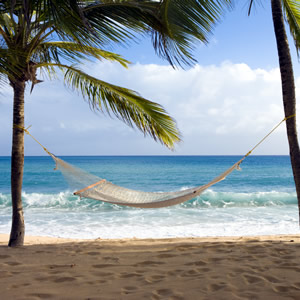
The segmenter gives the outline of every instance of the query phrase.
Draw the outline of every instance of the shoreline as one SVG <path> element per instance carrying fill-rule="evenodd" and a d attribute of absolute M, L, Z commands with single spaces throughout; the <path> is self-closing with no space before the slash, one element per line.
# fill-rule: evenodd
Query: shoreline
<path fill-rule="evenodd" d="M 181 300 L 192 299 L 295 299 L 300 298 L 300 261 L 300 235 L 279 235 L 232 237 L 175 238 L 161 239 L 97 239 L 91 240 L 42 237 L 25 237 L 25 246 L 18 248 L 7 248 L 8 234 L 0 234 L 0 288 L 3 299 L 136 299 L 160 299 Z"/>
<path fill-rule="evenodd" d="M 115 238 L 111 239 L 103 238 L 93 238 L 83 239 L 58 237 L 44 236 L 37 236 L 25 235 L 24 246 L 29 245 L 49 244 L 72 243 L 106 242 L 107 243 L 111 242 L 114 243 L 123 242 L 125 241 L 129 243 L 132 242 L 139 242 L 143 243 L 151 242 L 160 243 L 185 242 L 194 242 L 196 243 L 207 242 L 259 242 L 274 241 L 289 242 L 292 240 L 300 243 L 300 231 L 299 234 L 285 234 L 255 235 L 233 236 L 216 236 L 194 237 L 181 237 L 159 238 Z M 9 240 L 9 234 L 0 233 L 0 246 L 3 246 L 4 243 Z"/>

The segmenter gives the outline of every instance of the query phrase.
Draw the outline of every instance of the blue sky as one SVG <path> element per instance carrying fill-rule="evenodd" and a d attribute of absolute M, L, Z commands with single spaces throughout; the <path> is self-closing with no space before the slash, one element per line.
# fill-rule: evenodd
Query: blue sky
<path fill-rule="evenodd" d="M 250 16 L 248 16 L 248 6 L 249 0 L 241 0 L 236 3 L 235 7 L 224 16 L 222 21 L 217 25 L 212 36 L 211 36 L 209 45 L 200 45 L 194 53 L 197 59 L 199 64 L 204 65 L 219 64 L 229 59 L 232 63 L 246 63 L 252 68 L 263 68 L 268 69 L 276 67 L 278 63 L 277 53 L 271 13 L 270 1 L 261 0 L 253 2 L 258 3 L 252 8 Z M 144 64 L 150 63 L 167 64 L 167 62 L 160 59 L 156 56 L 153 56 L 153 51 L 150 41 L 145 41 L 126 50 L 122 49 L 119 50 L 130 60 L 134 62 L 137 61 Z M 290 40 L 290 45 L 292 56 L 298 64 L 297 55 L 292 40 Z M 294 70 L 297 71 L 297 65 Z"/>
<path fill-rule="evenodd" d="M 120 121 L 90 111 L 89 107 L 78 94 L 66 89 L 60 81 L 45 82 L 36 86 L 32 95 L 27 90 L 26 95 L 25 117 L 26 125 L 32 125 L 31 133 L 52 152 L 58 155 L 205 155 L 209 154 L 224 155 L 244 154 L 277 123 L 283 118 L 278 60 L 270 9 L 270 1 L 264 1 L 253 9 L 251 16 L 247 16 L 247 1 L 240 1 L 233 11 L 228 13 L 211 36 L 209 45 L 199 45 L 195 51 L 198 63 L 190 68 L 173 70 L 167 63 L 156 56 L 149 40 L 144 40 L 128 48 L 115 48 L 114 51 L 121 54 L 133 63 L 128 71 L 118 65 L 105 62 L 86 63 L 84 69 L 92 75 L 112 83 L 136 90 L 144 97 L 162 104 L 165 108 L 176 120 L 184 141 L 172 152 L 139 132 L 128 127 Z M 1 142 L 0 155 L 10 155 L 11 143 L 12 108 L 12 94 L 8 86 L 0 97 L 0 134 Z M 283 125 L 254 154 L 288 154 L 285 130 Z M 25 155 L 44 155 L 42 149 L 26 135 L 25 142 Z M 290 45 L 294 63 L 297 91 L 300 90 L 300 81 L 299 64 L 292 41 Z"/>

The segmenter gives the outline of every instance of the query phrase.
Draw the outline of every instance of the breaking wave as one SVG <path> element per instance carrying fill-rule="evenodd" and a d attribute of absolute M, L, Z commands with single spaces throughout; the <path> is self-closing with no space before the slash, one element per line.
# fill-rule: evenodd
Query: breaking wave
<path fill-rule="evenodd" d="M 253 207 L 279 206 L 290 205 L 296 205 L 297 203 L 296 192 L 280 192 L 276 191 L 264 192 L 240 193 L 230 192 L 217 192 L 213 190 L 207 190 L 198 197 L 181 204 L 180 207 L 185 208 L 190 208 L 194 207 L 203 208 Z M 110 210 L 133 209 L 110 204 L 95 200 L 85 198 L 81 199 L 77 196 L 74 195 L 69 191 L 54 194 L 34 193 L 29 193 L 23 192 L 22 195 L 24 208 L 37 208 L 71 210 L 92 210 L 105 209 Z M 11 198 L 10 194 L 4 194 L 0 193 L 0 208 L 11 208 Z"/>

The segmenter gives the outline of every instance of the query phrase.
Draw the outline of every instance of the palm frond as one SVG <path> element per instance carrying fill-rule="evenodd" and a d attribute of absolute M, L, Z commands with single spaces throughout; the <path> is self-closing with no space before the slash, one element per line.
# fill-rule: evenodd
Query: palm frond
<path fill-rule="evenodd" d="M 160 12 L 163 27 L 167 28 L 167 32 L 165 33 L 159 30 L 153 31 L 153 37 L 154 45 L 160 55 L 167 58 L 171 64 L 181 64 L 181 61 L 186 64 L 190 64 L 193 60 L 192 52 L 199 41 L 207 44 L 210 36 L 213 30 L 225 11 L 231 7 L 233 1 L 227 0 L 214 0 L 210 1 L 200 0 L 188 0 L 182 1 L 162 0 L 162 4 Z"/>
<path fill-rule="evenodd" d="M 0 14 L 0 34 L 7 44 L 11 42 L 11 39 L 13 35 L 13 29 L 14 31 L 13 24 L 13 23 L 9 14 L 5 13 L 4 14 Z"/>
<path fill-rule="evenodd" d="M 85 7 L 83 11 L 86 18 L 99 35 L 105 33 L 108 41 L 120 42 L 122 43 L 132 37 L 132 32 L 141 32 L 151 34 L 154 47 L 159 56 L 167 60 L 173 65 L 182 64 L 190 64 L 194 62 L 192 51 L 196 43 L 199 41 L 206 43 L 212 30 L 226 8 L 231 6 L 232 0 L 214 0 L 210 1 L 202 0 L 181 0 L 173 1 L 169 0 L 153 1 L 127 1 L 117 0 L 113 1 L 105 0 L 107 1 L 95 2 Z"/>
<path fill-rule="evenodd" d="M 49 63 L 45 62 L 41 63 L 37 63 L 36 65 L 36 69 L 39 70 L 44 79 L 45 77 L 51 80 L 58 79 L 59 77 L 57 70 L 57 68 L 56 68 L 58 64 Z"/>
<path fill-rule="evenodd" d="M 19 65 L 15 63 L 15 59 L 16 57 L 21 58 L 23 58 L 22 53 L 19 52 L 21 51 L 12 51 L 6 48 L 0 48 L 0 73 L 5 75 L 5 76 L 10 78 L 17 77 L 20 75 L 20 70 Z"/>
<path fill-rule="evenodd" d="M 85 1 L 69 0 L 38 0 L 40 1 L 32 0 L 27 0 L 31 3 L 39 22 L 50 22 L 56 33 L 62 40 L 66 40 L 67 37 L 72 40 L 76 40 L 78 42 L 83 41 L 87 38 L 90 33 L 85 24 L 80 10 L 81 4 Z"/>
<path fill-rule="evenodd" d="M 77 42 L 84 41 L 89 36 L 91 36 L 91 29 L 86 27 L 86 22 L 84 22 L 84 17 L 81 11 L 81 7 L 87 1 L 69 0 L 12 0 L 5 0 L 0 2 L 0 14 L 9 14 L 13 23 L 15 31 L 18 27 L 14 20 L 21 21 L 22 25 L 26 25 L 24 29 L 27 31 L 27 37 L 31 30 L 41 27 L 47 23 L 55 28 L 56 35 L 60 37 L 63 40 L 69 39 L 70 40 L 76 40 Z"/>
<path fill-rule="evenodd" d="M 60 63 L 60 57 L 72 62 L 79 61 L 87 57 L 92 57 L 100 60 L 104 59 L 120 63 L 123 66 L 127 68 L 130 62 L 121 57 L 120 55 L 94 47 L 86 45 L 79 44 L 74 42 L 55 41 L 53 42 L 46 42 L 40 44 L 40 49 L 37 50 L 37 53 L 42 54 L 45 59 L 44 61 L 51 61 L 51 58 L 55 60 L 58 63 Z M 48 57 L 48 59 L 45 58 Z"/>
<path fill-rule="evenodd" d="M 263 7 L 263 5 L 262 0 L 250 0 L 249 2 L 248 11 L 248 15 L 249 17 L 253 9 L 256 10 L 257 10 L 258 5 L 259 6 Z"/>
<path fill-rule="evenodd" d="M 64 73 L 65 84 L 74 90 L 79 90 L 84 98 L 90 105 L 93 110 L 98 111 L 105 112 L 109 115 L 114 115 L 131 127 L 136 127 L 145 134 L 160 142 L 170 148 L 174 149 L 174 144 L 180 141 L 180 135 L 175 122 L 159 104 L 148 100 L 140 96 L 134 91 L 105 82 L 87 74 L 75 67 L 59 64 L 42 64 L 37 67 L 59 67 Z"/>
<path fill-rule="evenodd" d="M 110 42 L 127 44 L 129 40 L 135 38 L 135 33 L 142 33 L 149 28 L 149 24 L 152 24 L 156 20 L 157 22 L 157 12 L 160 4 L 159 1 L 141 1 L 135 0 L 131 1 L 115 0 L 105 0 L 101 1 L 86 1 L 87 4 L 82 9 L 85 18 L 101 39 L 103 43 L 112 43 Z"/>
<path fill-rule="evenodd" d="M 286 19 L 289 25 L 290 31 L 294 41 L 298 56 L 299 56 L 300 52 L 300 4 L 299 0 L 282 0 L 283 8 L 285 16 Z"/>
<path fill-rule="evenodd" d="M 198 41 L 206 43 L 214 27 L 224 12 L 234 0 L 159 0 L 126 0 L 79 1 L 73 0 L 66 1 L 58 0 L 27 0 L 30 4 L 27 9 L 35 8 L 36 18 L 38 26 L 46 23 L 52 27 L 59 39 L 93 47 L 102 47 L 109 44 L 119 43 L 127 45 L 130 41 L 137 39 L 137 34 L 149 34 L 152 38 L 154 47 L 158 55 L 167 60 L 173 65 L 190 64 L 194 63 L 193 51 Z M 19 4 L 22 9 L 21 1 L 15 0 Z"/>

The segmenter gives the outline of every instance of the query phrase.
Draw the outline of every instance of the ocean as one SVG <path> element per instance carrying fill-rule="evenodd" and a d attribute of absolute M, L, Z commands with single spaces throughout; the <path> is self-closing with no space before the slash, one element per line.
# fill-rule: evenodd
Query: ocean
<path fill-rule="evenodd" d="M 162 238 L 185 237 L 267 235 L 278 234 L 299 234 L 297 202 L 289 156 L 249 156 L 241 165 L 242 170 L 231 173 L 226 179 L 210 188 L 196 198 L 182 204 L 170 207 L 155 209 L 145 209 L 124 207 L 86 198 L 81 199 L 73 194 L 73 190 L 68 185 L 60 172 L 54 170 L 55 165 L 51 157 L 25 157 L 23 188 L 23 202 L 26 231 L 26 235 L 48 236 L 69 238 L 104 239 L 127 238 Z M 177 191 L 207 183 L 227 169 L 242 157 L 235 156 L 73 156 L 59 157 L 75 166 L 121 186 L 132 189 L 156 192 Z M 0 157 L 0 233 L 9 233 L 11 225 L 10 168 L 10 157 Z"/>

